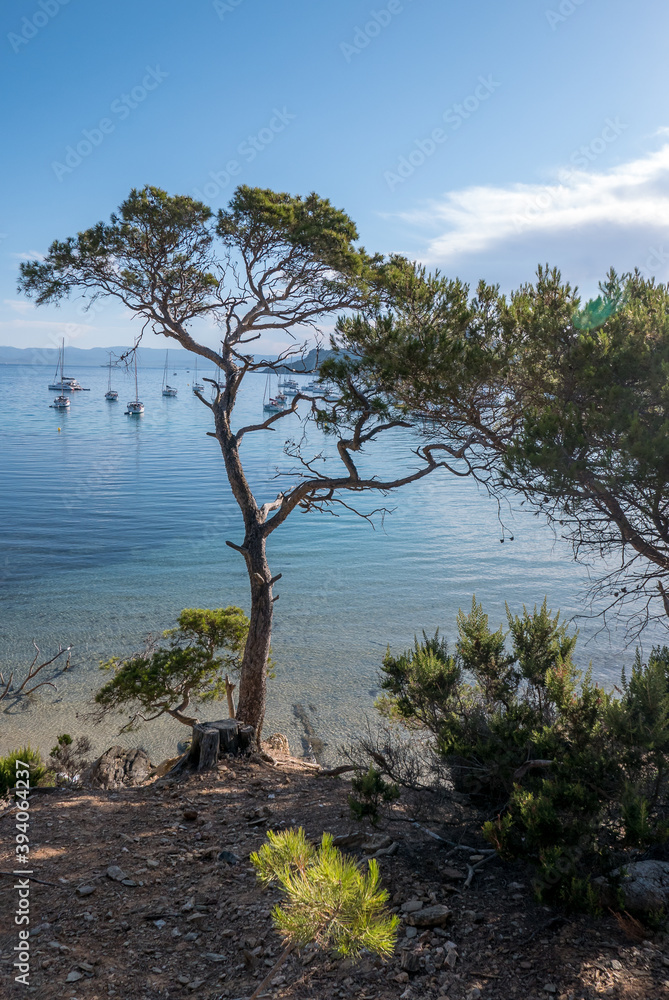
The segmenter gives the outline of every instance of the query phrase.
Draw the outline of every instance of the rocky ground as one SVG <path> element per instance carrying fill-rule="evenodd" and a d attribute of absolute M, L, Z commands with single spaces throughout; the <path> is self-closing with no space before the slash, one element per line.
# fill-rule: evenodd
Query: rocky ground
<path fill-rule="evenodd" d="M 598 921 L 566 915 L 533 902 L 527 870 L 479 853 L 485 846 L 462 807 L 447 823 L 413 826 L 399 805 L 377 831 L 350 821 L 346 780 L 318 776 L 306 765 L 280 754 L 276 766 L 256 758 L 229 760 L 215 773 L 175 781 L 163 778 L 130 790 L 35 792 L 31 810 L 32 872 L 47 885 L 34 882 L 31 889 L 30 986 L 13 983 L 13 949 L 17 942 L 15 878 L 0 875 L 0 995 L 10 998 L 33 995 L 41 1000 L 133 1000 L 192 997 L 227 1000 L 249 996 L 277 959 L 282 944 L 271 926 L 270 909 L 280 896 L 259 886 L 247 856 L 263 843 L 266 829 L 301 825 L 314 840 L 326 831 L 350 840 L 348 850 L 362 856 L 376 852 L 392 908 L 403 917 L 395 955 L 387 962 L 364 958 L 356 964 L 307 949 L 290 957 L 263 995 L 288 1000 L 329 1000 L 338 996 L 363 1000 L 508 1000 L 592 1000 L 603 996 L 631 1000 L 669 999 L 669 935 L 634 940 L 634 928 L 623 929 L 609 916 Z M 0 818 L 0 870 L 13 870 L 13 814 L 6 811 Z M 455 849 L 429 836 L 428 829 L 467 848 Z M 233 865 L 217 857 L 223 850 L 241 859 Z M 476 872 L 466 887 L 470 867 Z"/>

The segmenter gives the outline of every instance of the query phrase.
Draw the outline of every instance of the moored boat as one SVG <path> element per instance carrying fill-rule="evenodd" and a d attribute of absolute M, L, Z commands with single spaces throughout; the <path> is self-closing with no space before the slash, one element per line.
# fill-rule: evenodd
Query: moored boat
<path fill-rule="evenodd" d="M 168 351 L 166 351 L 166 355 L 164 372 L 162 390 L 162 395 L 168 397 L 176 397 L 178 391 L 176 388 L 172 387 L 167 384 L 168 366 Z"/>
<path fill-rule="evenodd" d="M 60 390 L 60 394 L 54 398 L 51 408 L 62 410 L 70 408 L 70 399 L 65 394 L 67 387 L 63 375 L 64 347 L 64 337 L 59 354 L 60 381 L 55 387 Z M 57 369 L 56 375 L 59 374 Z"/>
<path fill-rule="evenodd" d="M 138 393 L 137 359 L 137 353 L 135 349 L 134 359 L 135 377 L 135 400 L 129 401 L 127 405 L 126 415 L 140 415 L 144 413 L 144 404 L 139 400 Z"/>
<path fill-rule="evenodd" d="M 196 355 L 195 366 L 195 374 L 194 381 L 192 387 L 193 393 L 198 393 L 203 391 L 205 387 L 202 383 L 198 382 L 197 371 L 197 357 Z"/>
<path fill-rule="evenodd" d="M 118 392 L 112 389 L 111 382 L 112 361 L 111 363 L 112 354 L 111 351 L 109 354 L 109 369 L 108 384 L 108 388 L 105 394 L 105 399 L 112 401 L 118 401 Z"/>

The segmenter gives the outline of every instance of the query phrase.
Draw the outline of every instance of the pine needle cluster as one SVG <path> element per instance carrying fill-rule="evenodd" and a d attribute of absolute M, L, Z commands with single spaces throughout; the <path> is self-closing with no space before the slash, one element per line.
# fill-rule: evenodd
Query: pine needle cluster
<path fill-rule="evenodd" d="M 268 841 L 250 859 L 256 870 L 259 880 L 266 884 L 277 882 L 286 895 L 286 903 L 275 907 L 272 913 L 275 927 L 288 943 L 298 948 L 314 941 L 320 948 L 332 950 L 342 956 L 356 957 L 364 950 L 386 957 L 391 954 L 394 948 L 399 920 L 384 909 L 389 894 L 380 885 L 380 875 L 377 861 L 369 860 L 367 873 L 361 871 L 355 860 L 337 849 L 330 834 L 324 833 L 320 846 L 316 847 L 307 840 L 303 828 L 278 832 L 268 831 Z"/>

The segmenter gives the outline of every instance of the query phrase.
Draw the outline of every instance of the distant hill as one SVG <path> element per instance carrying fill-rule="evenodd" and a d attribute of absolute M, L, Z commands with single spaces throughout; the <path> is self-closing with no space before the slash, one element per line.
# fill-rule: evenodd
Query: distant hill
<path fill-rule="evenodd" d="M 59 348 L 19 348 L 0 346 L 0 364 L 19 364 L 42 365 L 56 368 L 58 360 Z M 115 358 L 129 349 L 126 345 L 117 347 L 83 349 L 74 347 L 65 347 L 65 365 L 95 367 L 108 364 L 110 350 Z M 165 360 L 165 349 L 139 347 L 138 352 L 138 364 L 143 367 L 163 367 Z M 169 347 L 170 366 L 186 368 L 194 364 L 194 355 L 180 348 Z"/>
<path fill-rule="evenodd" d="M 263 370 L 267 373 L 273 371 L 283 373 L 313 371 L 317 369 L 322 362 L 334 354 L 333 350 L 319 349 L 313 349 L 303 359 L 297 358 L 284 365 L 281 365 L 273 369 L 267 368 Z"/>
<path fill-rule="evenodd" d="M 17 365 L 42 365 L 55 368 L 58 361 L 58 348 L 18 348 L 0 345 L 0 364 Z M 65 367 L 98 367 L 107 365 L 110 351 L 115 359 L 130 348 L 117 345 L 116 347 L 83 349 L 74 347 L 65 347 Z M 307 371 L 313 371 L 320 362 L 332 355 L 333 351 L 314 349 L 307 354 L 303 360 L 297 358 L 292 362 L 275 369 L 283 373 Z M 165 348 L 139 347 L 138 352 L 138 365 L 147 368 L 163 368 L 165 361 Z M 195 355 L 180 348 L 169 346 L 169 362 L 171 369 L 189 368 L 194 364 Z M 275 356 L 265 355 L 268 361 L 274 360 Z M 207 362 L 200 359 L 201 365 Z"/>

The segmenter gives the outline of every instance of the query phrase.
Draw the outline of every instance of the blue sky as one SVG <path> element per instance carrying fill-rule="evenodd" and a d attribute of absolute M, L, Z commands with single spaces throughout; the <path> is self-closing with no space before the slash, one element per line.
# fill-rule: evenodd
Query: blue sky
<path fill-rule="evenodd" d="M 38 310 L 18 297 L 15 287 L 19 259 L 46 251 L 49 243 L 106 218 L 132 188 L 149 182 L 175 193 L 199 194 L 216 209 L 225 205 L 238 182 L 328 197 L 356 220 L 364 246 L 373 251 L 398 251 L 474 283 L 481 276 L 508 290 L 531 278 L 539 261 L 555 264 L 588 295 L 611 264 L 621 271 L 637 266 L 665 281 L 669 278 L 669 65 L 666 55 L 669 8 L 660 2 L 635 4 L 628 0 L 469 0 L 387 0 L 376 4 L 347 0 L 327 4 L 302 0 L 153 0 L 86 3 L 81 0 L 17 0 L 2 6 L 0 30 L 3 138 L 0 216 L 0 344 L 49 347 L 62 335 L 78 347 L 130 343 L 138 326 L 113 303 L 85 316 L 76 304 Z"/>

